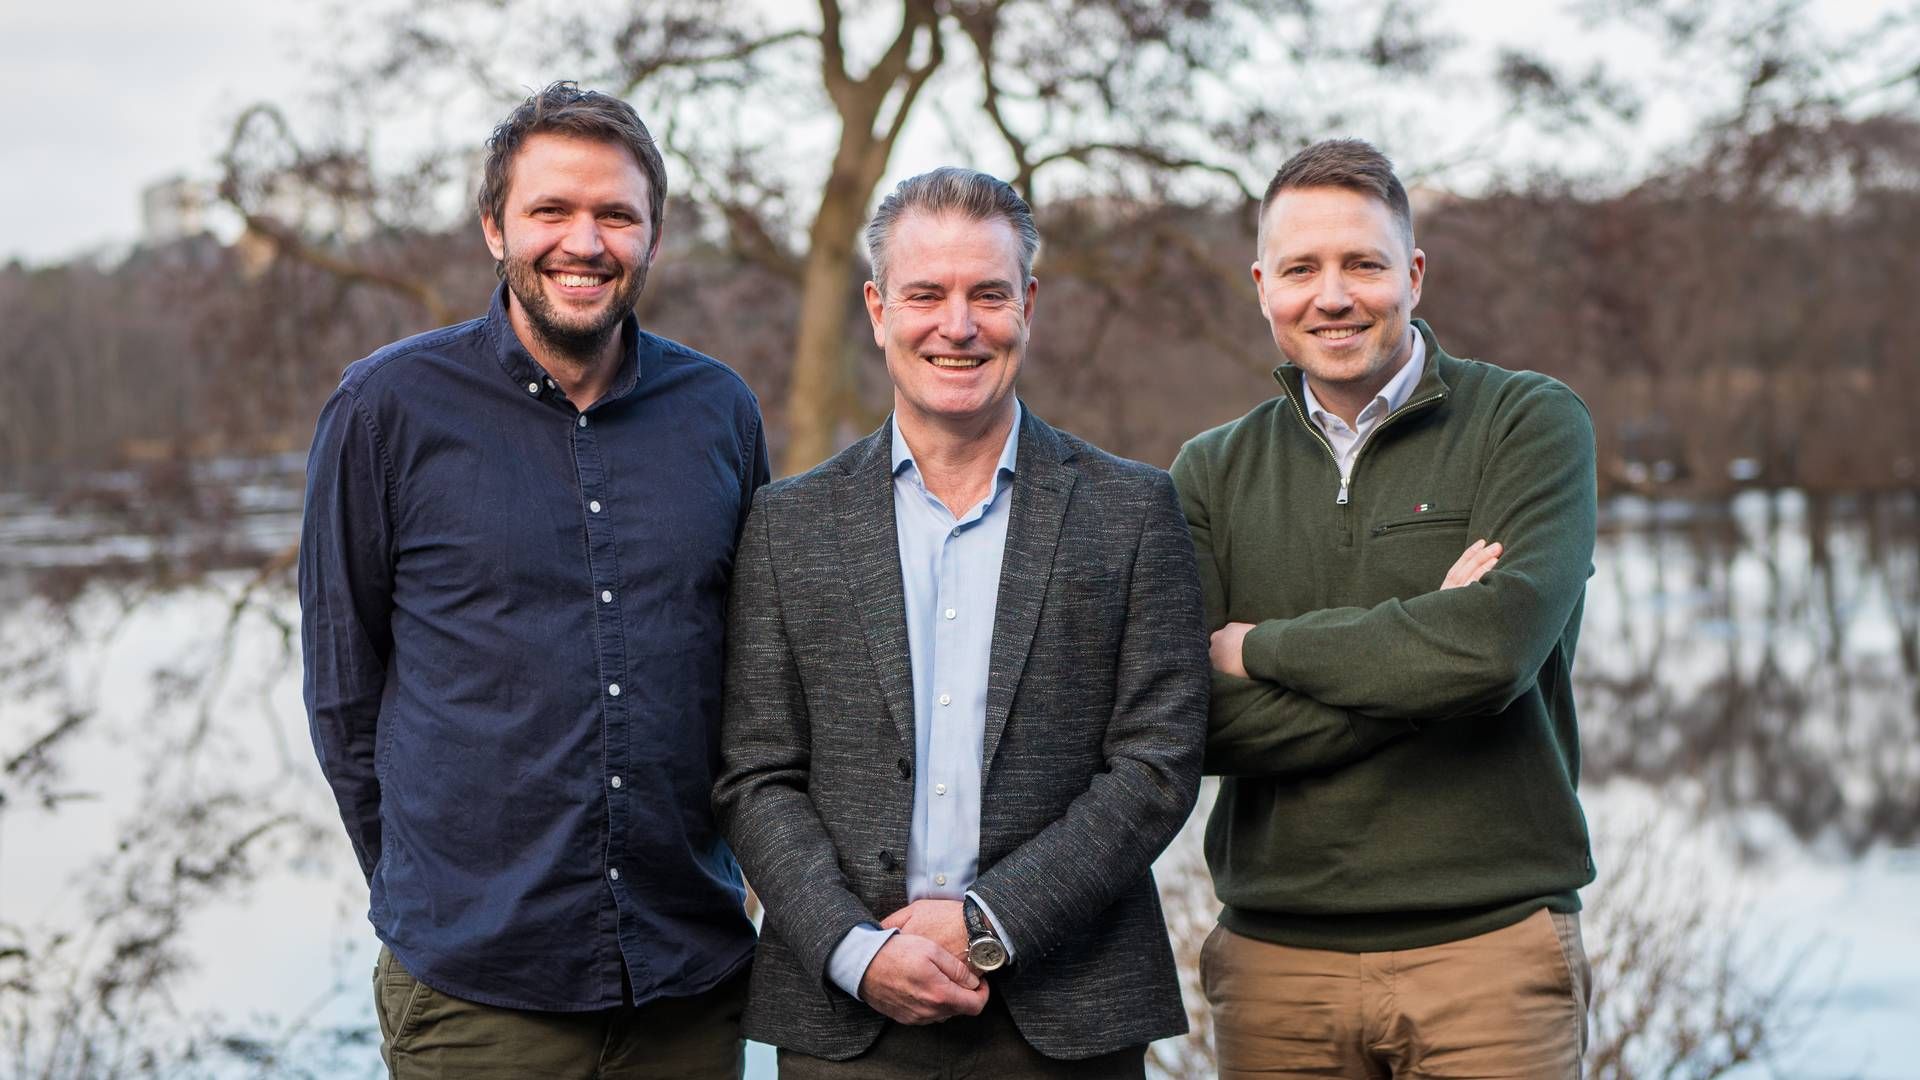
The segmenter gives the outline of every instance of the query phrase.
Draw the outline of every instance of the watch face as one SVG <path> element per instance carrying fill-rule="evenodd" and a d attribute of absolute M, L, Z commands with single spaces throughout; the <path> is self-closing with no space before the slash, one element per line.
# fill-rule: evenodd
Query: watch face
<path fill-rule="evenodd" d="M 1007 959 L 1006 950 L 1000 942 L 991 937 L 982 937 L 970 942 L 968 950 L 968 962 L 977 970 L 984 972 L 996 970 L 1003 966 Z"/>

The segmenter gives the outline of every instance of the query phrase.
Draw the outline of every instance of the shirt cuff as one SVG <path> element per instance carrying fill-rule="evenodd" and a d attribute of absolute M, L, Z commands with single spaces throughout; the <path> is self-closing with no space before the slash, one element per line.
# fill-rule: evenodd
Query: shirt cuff
<path fill-rule="evenodd" d="M 973 900 L 985 916 L 1008 955 L 1008 962 L 1011 963 L 1015 958 L 1015 950 L 1003 927 L 988 904 L 976 893 L 970 890 L 964 896 Z"/>
<path fill-rule="evenodd" d="M 896 931 L 890 929 L 884 930 L 871 923 L 862 923 L 849 931 L 828 957 L 827 971 L 829 978 L 848 995 L 860 1000 L 859 988 L 866 970 L 879 950 Z"/>

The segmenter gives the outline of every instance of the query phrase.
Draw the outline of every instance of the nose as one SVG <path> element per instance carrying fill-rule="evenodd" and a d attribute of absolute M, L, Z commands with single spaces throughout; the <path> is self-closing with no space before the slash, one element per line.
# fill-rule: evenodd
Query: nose
<path fill-rule="evenodd" d="M 977 326 L 969 298 L 965 295 L 957 292 L 947 297 L 941 306 L 939 330 L 942 336 L 955 344 L 962 344 L 972 340 L 977 335 Z"/>
<path fill-rule="evenodd" d="M 1316 307 L 1322 311 L 1330 313 L 1338 313 L 1346 310 L 1352 306 L 1352 301 L 1342 273 L 1335 271 L 1320 275 L 1320 286 L 1314 300 Z"/>
<path fill-rule="evenodd" d="M 568 255 L 586 259 L 595 258 L 605 249 L 596 218 L 590 213 L 580 213 L 570 218 L 561 239 L 561 247 Z"/>

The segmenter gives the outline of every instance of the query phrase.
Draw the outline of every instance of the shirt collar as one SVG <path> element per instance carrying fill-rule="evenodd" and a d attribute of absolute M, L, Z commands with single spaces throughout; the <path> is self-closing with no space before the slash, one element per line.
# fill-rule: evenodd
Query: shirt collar
<path fill-rule="evenodd" d="M 1419 383 L 1423 371 L 1426 350 L 1424 336 L 1410 326 L 1408 331 L 1412 336 L 1412 352 L 1407 362 L 1370 402 L 1368 407 L 1379 404 L 1378 416 L 1384 417 L 1405 404 Z M 1312 391 L 1310 379 L 1302 377 L 1302 397 L 1309 416 L 1324 428 L 1332 415 L 1326 411 Z"/>
<path fill-rule="evenodd" d="M 1023 407 L 1016 397 L 1016 406 L 1013 422 L 1000 455 L 996 472 L 996 486 L 1000 477 L 1015 475 L 1019 437 L 1023 416 Z M 891 424 L 891 453 L 892 475 L 899 476 L 905 467 L 912 466 L 918 472 L 917 464 L 900 430 L 896 416 Z"/>
<path fill-rule="evenodd" d="M 503 369 L 524 394 L 530 385 L 537 388 L 533 393 L 536 397 L 562 396 L 559 391 L 548 386 L 548 373 L 534 359 L 518 338 L 507 312 L 508 287 L 503 280 L 495 289 L 484 321 L 498 361 Z M 603 401 L 611 401 L 624 397 L 634 389 L 642 371 L 640 352 L 642 338 L 635 315 L 629 312 L 622 321 L 620 329 L 622 348 L 620 368 Z"/>

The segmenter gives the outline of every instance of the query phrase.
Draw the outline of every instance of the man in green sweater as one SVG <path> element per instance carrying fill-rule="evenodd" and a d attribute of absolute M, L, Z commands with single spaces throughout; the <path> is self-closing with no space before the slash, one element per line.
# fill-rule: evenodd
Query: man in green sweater
<path fill-rule="evenodd" d="M 1305 149 L 1280 168 L 1263 198 L 1253 278 L 1284 364 L 1274 372 L 1282 391 L 1238 420 L 1193 438 L 1172 467 L 1197 549 L 1212 634 L 1214 680 L 1206 770 L 1223 777 L 1205 844 L 1224 912 L 1202 955 L 1202 976 L 1213 1010 L 1221 1076 L 1578 1077 L 1586 1035 L 1588 969 L 1578 930 L 1579 888 L 1594 878 L 1587 831 L 1576 792 L 1579 750 L 1570 675 L 1596 530 L 1595 460 L 1592 421 L 1577 395 L 1555 379 L 1446 355 L 1426 323 L 1411 320 L 1426 270 L 1405 191 L 1382 154 L 1359 140 L 1332 140 Z"/>

